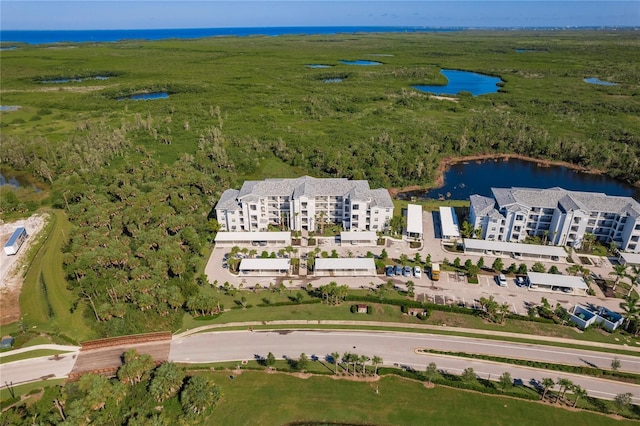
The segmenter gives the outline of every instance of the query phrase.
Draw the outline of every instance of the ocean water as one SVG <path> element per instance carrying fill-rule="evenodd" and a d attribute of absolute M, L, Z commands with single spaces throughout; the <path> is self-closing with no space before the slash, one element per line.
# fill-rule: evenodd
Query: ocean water
<path fill-rule="evenodd" d="M 0 41 L 4 43 L 17 42 L 32 44 L 42 44 L 66 42 L 114 42 L 122 40 L 156 40 L 177 38 L 178 39 L 192 39 L 221 36 L 244 36 L 261 35 L 268 36 L 352 33 L 399 32 L 447 32 L 460 30 L 457 28 L 448 28 L 381 26 L 337 26 L 335 27 L 262 27 L 228 28 L 161 29 L 102 30 L 52 30 L 48 31 L 26 30 L 0 30 Z"/>

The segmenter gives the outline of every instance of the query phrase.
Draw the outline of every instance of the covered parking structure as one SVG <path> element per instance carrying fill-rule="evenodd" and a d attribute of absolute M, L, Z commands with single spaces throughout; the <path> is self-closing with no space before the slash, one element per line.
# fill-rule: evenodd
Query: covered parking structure
<path fill-rule="evenodd" d="M 565 291 L 575 295 L 586 296 L 589 288 L 582 277 L 574 276 L 570 276 L 555 274 L 528 272 L 527 275 L 527 284 L 530 290 L 537 290 L 550 292 L 555 291 Z"/>
<path fill-rule="evenodd" d="M 448 240 L 452 240 L 460 238 L 459 226 L 457 216 L 454 209 L 451 207 L 439 207 L 440 221 L 441 225 L 442 239 Z"/>
<path fill-rule="evenodd" d="M 291 232 L 218 232 L 215 239 L 216 245 L 225 246 L 247 245 L 258 246 L 278 246 L 285 247 L 291 245 Z"/>
<path fill-rule="evenodd" d="M 505 255 L 518 259 L 522 257 L 537 259 L 552 260 L 558 260 L 565 259 L 567 254 L 564 248 L 556 246 L 539 245 L 519 243 L 514 243 L 499 241 L 493 241 L 473 239 L 464 239 L 463 242 L 465 254 L 488 255 L 500 256 Z"/>
<path fill-rule="evenodd" d="M 423 227 L 422 206 L 414 204 L 408 204 L 407 209 L 407 217 L 406 234 L 408 238 L 412 238 L 420 241 L 423 237 Z"/>
<path fill-rule="evenodd" d="M 376 270 L 375 263 L 373 258 L 319 258 L 315 260 L 314 275 L 319 276 L 376 276 Z"/>
<path fill-rule="evenodd" d="M 640 266 L 640 253 L 620 253 L 618 257 L 618 260 L 620 264 L 630 266 Z"/>
<path fill-rule="evenodd" d="M 256 275 L 261 276 L 283 276 L 289 274 L 290 264 L 290 259 L 257 258 L 255 259 L 242 259 L 239 268 L 240 274 Z"/>
<path fill-rule="evenodd" d="M 377 246 L 377 236 L 376 232 L 370 231 L 364 231 L 360 232 L 354 231 L 343 231 L 340 235 L 340 240 L 342 245 L 348 245 L 371 246 Z"/>

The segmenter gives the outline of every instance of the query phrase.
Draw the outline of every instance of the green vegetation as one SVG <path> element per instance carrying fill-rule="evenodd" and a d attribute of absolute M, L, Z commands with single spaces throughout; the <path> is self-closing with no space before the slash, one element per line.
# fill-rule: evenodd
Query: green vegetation
<path fill-rule="evenodd" d="M 302 379 L 283 374 L 268 374 L 252 371 L 242 371 L 240 375 L 228 369 L 194 375 L 216 384 L 222 395 L 212 412 L 190 418 L 188 423 L 213 421 L 227 425 L 255 424 L 260 425 L 286 424 L 293 421 L 412 425 L 422 423 L 426 417 L 434 424 L 466 425 L 474 423 L 480 418 L 491 418 L 492 424 L 501 425 L 512 424 L 514 418 L 524 425 L 559 424 L 571 423 L 608 425 L 633 424 L 626 420 L 619 420 L 582 410 L 570 411 L 548 404 L 498 396 L 489 396 L 439 385 L 429 388 L 418 382 L 391 375 L 374 382 L 363 382 L 339 380 L 318 376 Z M 59 394 L 55 387 L 28 409 L 31 414 L 38 413 L 41 424 L 53 424 L 60 421 L 60 415 L 54 401 L 64 402 L 64 413 L 71 420 L 82 412 L 84 404 L 94 403 L 94 411 L 90 412 L 91 419 L 98 421 L 109 419 L 108 413 L 127 413 L 122 417 L 116 417 L 122 421 L 136 421 L 147 415 L 156 422 L 173 420 L 183 413 L 179 397 L 173 396 L 159 404 L 155 401 L 133 404 L 134 398 L 142 396 L 146 400 L 144 383 L 124 388 L 91 378 L 90 384 L 105 389 L 119 390 L 123 398 L 117 405 L 113 399 L 91 392 L 85 396 L 77 391 L 87 383 L 72 384 L 65 394 Z M 15 425 L 30 424 L 31 416 L 23 423 L 21 419 L 14 417 L 15 410 L 3 414 L 3 419 L 15 420 Z M 520 398 L 540 399 L 537 392 L 522 390 Z M 582 398 L 577 406 L 585 406 L 590 403 L 590 398 Z M 613 403 L 605 403 L 605 409 L 616 410 Z M 512 389 L 501 391 L 494 388 L 494 393 L 517 392 Z M 155 411 L 154 405 L 163 406 L 162 411 Z M 99 407 L 104 399 L 107 405 Z M 435 378 L 438 383 L 443 378 Z"/>
<path fill-rule="evenodd" d="M 602 169 L 612 176 L 634 182 L 640 179 L 638 157 L 640 126 L 636 62 L 640 62 L 640 42 L 633 32 L 536 32 L 465 31 L 452 33 L 378 34 L 265 37 L 221 37 L 197 40 L 130 41 L 74 45 L 75 49 L 51 49 L 47 46 L 25 46 L 1 53 L 2 104 L 22 106 L 18 111 L 0 113 L 3 143 L 0 161 L 3 169 L 38 181 L 49 197 L 34 198 L 19 191 L 3 196 L 1 216 L 9 219 L 45 204 L 64 211 L 71 225 L 64 237 L 54 232 L 50 247 L 37 256 L 51 256 L 51 263 L 36 258 L 27 278 L 28 293 L 22 299 L 25 324 L 80 340 L 91 335 L 103 336 L 178 328 L 185 311 L 213 316 L 220 310 L 201 271 L 217 225 L 208 215 L 223 189 L 239 186 L 244 179 L 306 174 L 368 179 L 374 187 L 433 186 L 440 160 L 472 155 L 514 153 L 536 158 L 567 161 L 581 167 Z M 469 70 L 499 76 L 505 81 L 499 93 L 476 97 L 461 95 L 454 103 L 411 89 L 411 85 L 443 82 L 440 67 Z M 338 59 L 363 57 L 378 52 L 388 53 L 381 67 L 351 67 L 337 63 Z M 44 79 L 107 74 L 111 78 L 58 85 L 51 92 Z M 169 99 L 150 101 L 116 100 L 131 93 L 169 91 Z M 616 87 L 585 84 L 582 78 L 593 75 L 619 83 Z M 333 70 L 320 70 L 304 67 L 311 63 L 336 64 Z M 328 74 L 341 76 L 343 83 L 330 85 L 321 82 Z M 514 51 L 524 45 L 535 47 L 535 52 L 521 54 Z M 65 226 L 60 212 L 55 220 Z"/>
<path fill-rule="evenodd" d="M 62 249 L 68 240 L 71 230 L 71 226 L 63 212 L 58 210 L 50 212 L 51 221 L 47 226 L 43 233 L 44 240 L 38 250 L 25 277 L 20 300 L 22 319 L 22 327 L 26 330 L 35 327 L 39 330 L 55 335 L 59 335 L 69 343 L 73 343 L 84 340 L 93 335 L 93 331 L 87 326 L 83 313 L 84 305 L 77 307 L 78 303 L 72 292 L 68 290 L 63 269 L 63 258 Z"/>
<path fill-rule="evenodd" d="M 66 351 L 43 349 L 34 350 L 25 352 L 19 354 L 4 356 L 0 357 L 0 364 L 2 364 L 20 360 L 33 358 L 47 356 L 53 356 L 66 353 L 68 352 Z"/>

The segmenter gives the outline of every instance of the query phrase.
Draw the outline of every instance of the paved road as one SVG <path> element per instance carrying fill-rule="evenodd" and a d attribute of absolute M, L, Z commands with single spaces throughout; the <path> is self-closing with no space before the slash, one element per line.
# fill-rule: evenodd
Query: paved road
<path fill-rule="evenodd" d="M 428 335 L 417 336 L 410 333 L 327 331 L 236 331 L 232 332 L 204 333 L 173 340 L 169 360 L 179 362 L 213 362 L 237 360 L 249 360 L 265 356 L 272 351 L 277 358 L 297 357 L 303 352 L 310 356 L 314 355 L 323 360 L 332 352 L 350 352 L 369 356 L 378 355 L 382 357 L 385 365 L 400 364 L 423 370 L 428 363 L 435 362 L 440 369 L 456 374 L 471 366 L 479 376 L 497 378 L 507 370 L 514 379 L 527 383 L 540 381 L 545 377 L 566 377 L 588 390 L 590 395 L 601 398 L 611 399 L 618 393 L 631 392 L 634 396 L 634 403 L 640 403 L 640 386 L 551 371 L 462 358 L 416 353 L 417 348 L 428 347 L 479 353 L 483 352 L 504 355 L 520 353 L 520 357 L 546 359 L 554 362 L 584 364 L 583 358 L 589 362 L 609 365 L 613 356 L 602 353 L 561 348 L 496 342 L 452 336 Z M 622 364 L 632 371 L 640 371 L 640 359 L 635 357 L 620 357 Z"/>
<path fill-rule="evenodd" d="M 13 385 L 50 378 L 63 378 L 67 376 L 74 366 L 78 353 L 77 351 L 56 356 L 48 356 L 23 360 L 4 364 L 0 364 L 0 388 L 4 388 L 9 384 L 13 383 Z"/>

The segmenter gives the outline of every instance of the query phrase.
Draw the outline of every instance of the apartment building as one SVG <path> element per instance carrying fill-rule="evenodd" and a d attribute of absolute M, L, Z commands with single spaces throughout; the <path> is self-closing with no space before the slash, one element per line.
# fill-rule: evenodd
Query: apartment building
<path fill-rule="evenodd" d="M 470 198 L 470 208 L 469 221 L 474 227 L 482 230 L 481 238 L 487 240 L 514 242 L 524 241 L 527 236 L 538 236 L 552 244 L 580 247 L 586 233 L 593 234 L 596 240 L 605 243 L 614 242 L 621 250 L 636 253 L 640 252 L 640 204 L 631 197 L 611 196 L 602 193 L 570 191 L 557 187 L 547 189 L 519 188 L 492 188 L 493 198 L 473 194 Z"/>
<path fill-rule="evenodd" d="M 387 189 L 370 189 L 368 181 L 362 180 L 350 180 L 343 178 L 316 178 L 305 176 L 292 179 L 268 179 L 261 181 L 245 181 L 240 190 L 228 189 L 222 195 L 215 208 L 216 217 L 223 231 L 266 231 L 270 224 L 285 229 L 300 231 L 304 230 L 313 231 L 325 225 L 338 224 L 346 231 L 383 231 L 388 227 L 393 213 L 393 204 Z"/>

